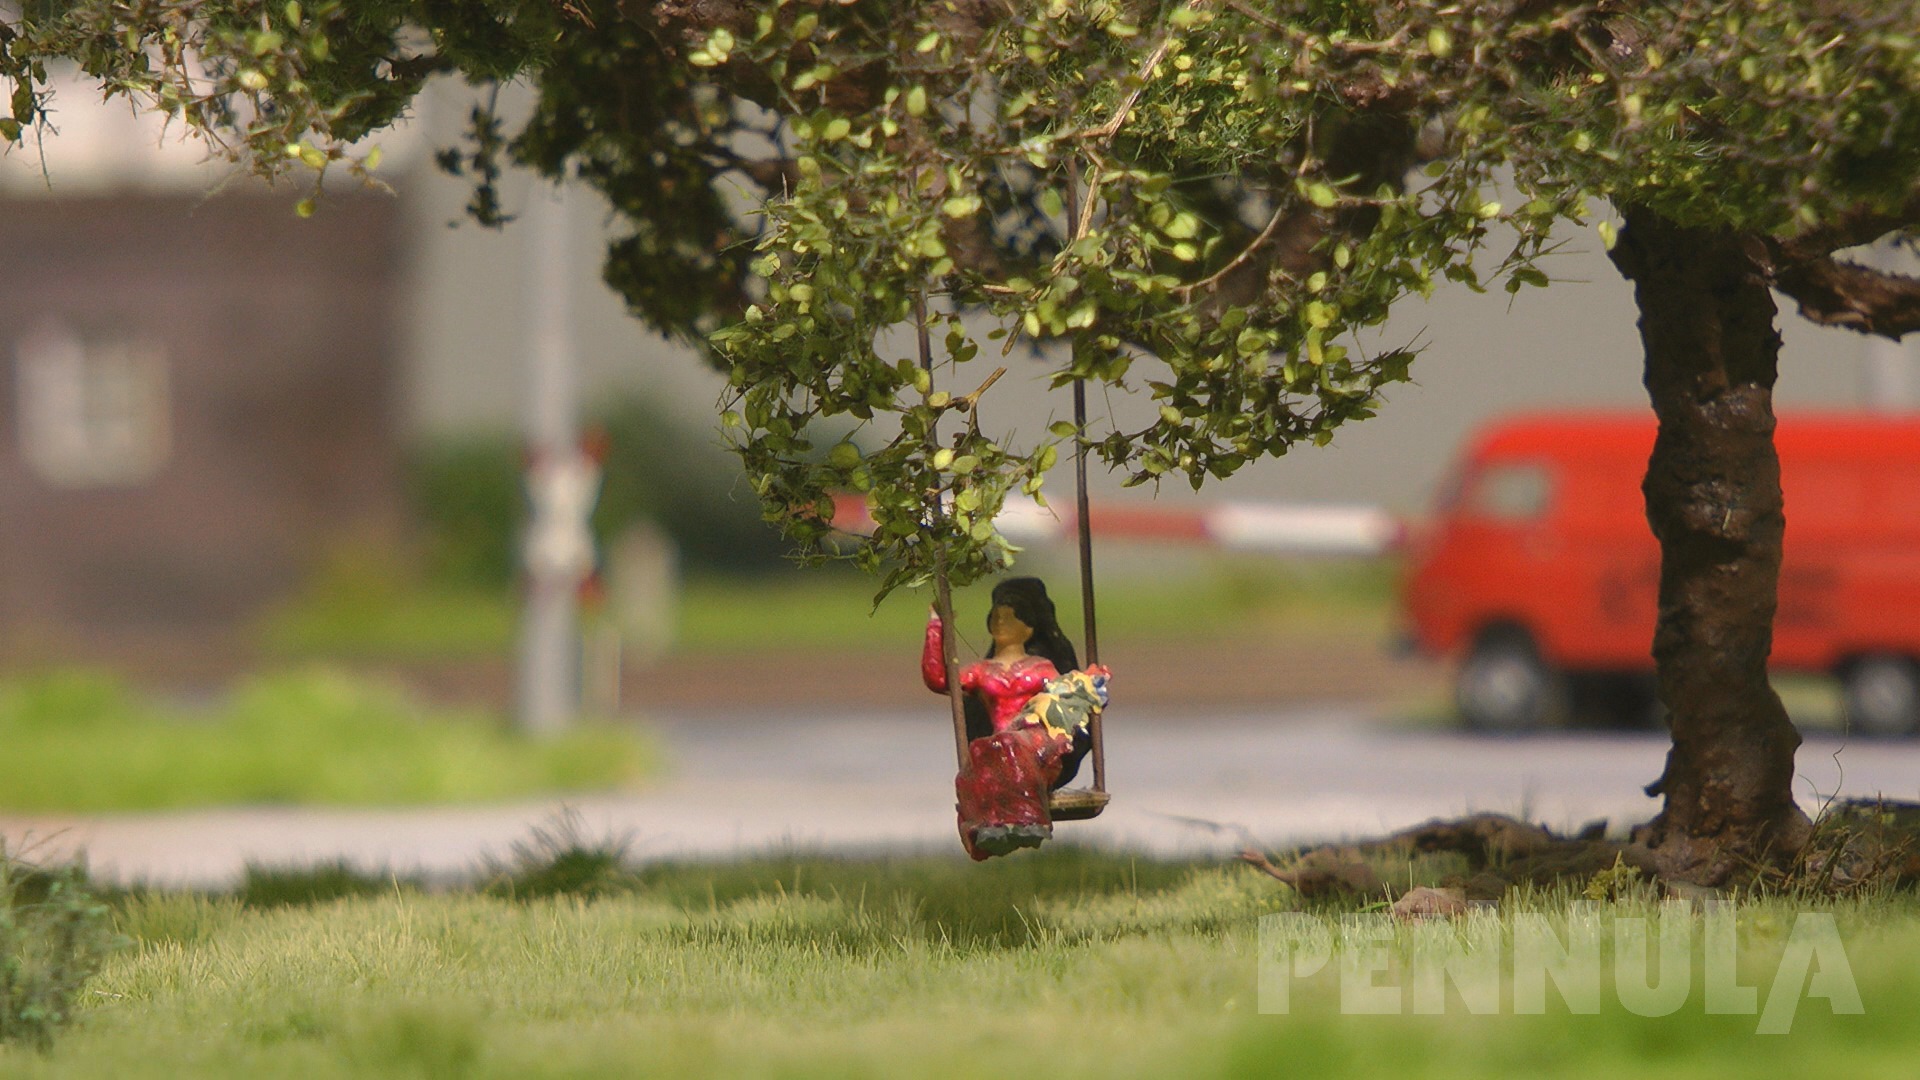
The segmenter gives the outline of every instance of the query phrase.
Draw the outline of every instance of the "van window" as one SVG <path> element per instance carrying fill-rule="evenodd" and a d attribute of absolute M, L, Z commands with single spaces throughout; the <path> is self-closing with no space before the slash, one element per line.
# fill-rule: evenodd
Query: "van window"
<path fill-rule="evenodd" d="M 1550 504 L 1553 485 L 1552 476 L 1544 465 L 1531 463 L 1509 463 L 1488 466 L 1471 481 L 1465 508 L 1471 515 L 1505 521 L 1525 521 L 1541 516 Z"/>

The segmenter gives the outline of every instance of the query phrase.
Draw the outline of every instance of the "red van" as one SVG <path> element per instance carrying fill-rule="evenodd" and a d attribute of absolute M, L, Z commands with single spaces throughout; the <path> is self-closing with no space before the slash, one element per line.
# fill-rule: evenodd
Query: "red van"
<path fill-rule="evenodd" d="M 1651 653 L 1660 554 L 1646 522 L 1640 486 L 1657 427 L 1650 413 L 1563 413 L 1522 416 L 1496 423 L 1473 439 L 1440 498 L 1433 521 L 1409 540 L 1401 602 L 1414 647 L 1428 654 L 1459 660 L 1455 702 L 1463 722 L 1483 730 L 1518 730 L 1553 724 L 1581 714 L 1637 723 L 1655 717 Z M 1842 681 L 1849 723 L 1862 734 L 1913 734 L 1920 725 L 1920 418 L 1836 413 L 1782 415 L 1776 432 L 1787 524 L 1771 665 L 1777 670 L 1832 674 Z"/>

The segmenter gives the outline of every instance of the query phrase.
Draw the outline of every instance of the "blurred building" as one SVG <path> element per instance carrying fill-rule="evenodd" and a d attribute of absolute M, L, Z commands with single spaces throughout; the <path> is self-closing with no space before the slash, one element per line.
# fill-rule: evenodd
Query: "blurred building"
<path fill-rule="evenodd" d="M 284 197 L 252 191 L 214 198 L 134 190 L 0 202 L 0 293 L 11 316 L 0 324 L 0 354 L 10 358 L 11 378 L 0 380 L 0 402 L 11 437 L 0 442 L 0 635 L 12 649 L 68 655 L 183 634 L 222 634 L 295 586 L 327 544 L 357 535 L 393 534 L 401 521 L 396 206 L 389 197 L 346 197 L 311 222 L 294 218 Z"/>
<path fill-rule="evenodd" d="M 331 545 L 395 536 L 403 525 L 402 214 L 393 197 L 340 191 L 312 221 L 294 216 L 289 195 L 242 181 L 209 195 L 216 179 L 197 147 L 161 141 L 154 125 L 124 108 L 69 108 L 57 114 L 61 134 L 46 145 L 47 176 L 33 152 L 14 151 L 0 177 L 0 433 L 0 645 L 9 659 L 187 655 L 228 648 L 262 610 L 294 589 Z M 86 100 L 73 88 L 60 101 Z"/>

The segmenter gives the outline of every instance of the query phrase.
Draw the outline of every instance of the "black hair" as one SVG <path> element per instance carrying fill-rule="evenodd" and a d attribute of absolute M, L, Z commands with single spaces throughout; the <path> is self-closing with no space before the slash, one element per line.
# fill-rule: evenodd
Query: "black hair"
<path fill-rule="evenodd" d="M 1011 608 L 1016 618 L 1032 629 L 1033 635 L 1025 646 L 1027 653 L 1047 658 L 1061 675 L 1080 668 L 1075 648 L 1060 627 L 1055 607 L 1040 579 L 1032 577 L 1017 577 L 1003 580 L 993 588 L 991 600 L 992 610 L 1004 606 Z M 989 633 L 992 616 L 989 610 Z"/>

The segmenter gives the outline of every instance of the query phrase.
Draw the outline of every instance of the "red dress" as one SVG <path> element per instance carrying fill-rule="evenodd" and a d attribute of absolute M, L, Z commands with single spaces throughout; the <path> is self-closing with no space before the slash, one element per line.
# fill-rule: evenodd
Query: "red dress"
<path fill-rule="evenodd" d="M 969 764 L 955 777 L 959 833 L 970 856 L 978 861 L 1022 847 L 1037 846 L 1052 835 L 1047 796 L 1061 769 L 1062 758 L 1072 750 L 1072 739 L 1055 734 L 1043 725 L 1012 726 L 1029 700 L 1060 674 L 1045 657 L 1029 655 L 1005 665 L 983 660 L 966 666 L 959 675 L 962 691 L 978 696 L 986 706 L 994 733 L 969 742 Z M 944 694 L 948 687 L 944 659 L 944 629 L 937 617 L 929 620 L 922 658 L 923 679 L 930 690 Z"/>
<path fill-rule="evenodd" d="M 1046 683 L 1060 674 L 1050 660 L 1040 656 L 1028 655 L 1010 664 L 997 664 L 989 660 L 978 661 L 963 668 L 959 675 L 962 692 L 977 695 L 987 707 L 994 732 L 1004 731 L 1028 700 L 1043 689 Z M 923 681 L 932 692 L 943 694 L 948 690 L 944 656 L 944 630 L 938 618 L 928 622 L 922 660 Z"/>

